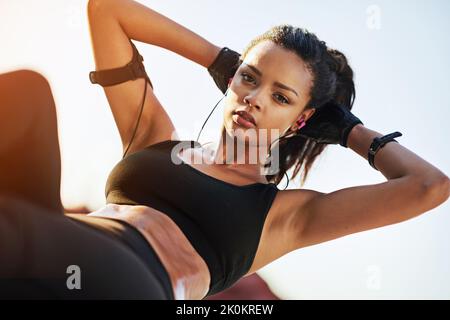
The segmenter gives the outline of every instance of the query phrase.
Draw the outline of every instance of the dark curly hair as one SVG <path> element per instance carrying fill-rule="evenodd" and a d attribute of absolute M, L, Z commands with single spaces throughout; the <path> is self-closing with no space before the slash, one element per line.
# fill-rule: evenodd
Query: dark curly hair
<path fill-rule="evenodd" d="M 271 28 L 251 41 L 245 49 L 241 57 L 242 62 L 248 53 L 254 46 L 263 41 L 269 40 L 280 46 L 297 54 L 305 63 L 312 75 L 313 81 L 310 94 L 310 99 L 305 108 L 326 108 L 328 103 L 339 103 L 345 105 L 351 110 L 355 97 L 355 90 L 353 78 L 353 71 L 349 65 L 344 54 L 337 50 L 328 48 L 326 42 L 319 40 L 317 36 L 303 28 L 299 28 L 288 25 L 280 25 Z M 295 178 L 303 166 L 304 168 L 301 184 L 305 182 L 309 171 L 315 160 L 323 151 L 327 145 L 323 144 L 318 144 L 314 141 L 289 131 L 279 139 L 279 172 L 273 175 L 265 175 L 268 181 L 278 184 L 289 169 L 295 167 L 291 179 Z M 283 138 L 290 133 L 290 137 Z"/>

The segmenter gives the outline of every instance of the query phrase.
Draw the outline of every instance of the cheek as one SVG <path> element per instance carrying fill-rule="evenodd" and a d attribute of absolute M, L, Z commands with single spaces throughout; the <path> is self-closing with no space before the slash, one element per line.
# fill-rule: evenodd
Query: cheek
<path fill-rule="evenodd" d="M 284 117 L 277 116 L 279 117 L 273 118 L 274 119 L 272 123 L 271 124 L 272 127 L 277 129 L 278 131 L 277 130 L 278 137 L 279 137 L 287 133 L 295 122 L 297 118 L 291 114 L 289 112 L 289 115 L 285 115 Z"/>
<path fill-rule="evenodd" d="M 223 116 L 224 120 L 231 117 L 231 116 L 234 111 L 234 105 L 228 101 L 226 100 L 225 100 L 226 98 L 223 101 L 224 105 L 223 106 Z"/>
<path fill-rule="evenodd" d="M 281 130 L 282 130 L 286 127 L 289 126 L 289 120 L 291 116 L 290 112 L 282 112 L 284 111 L 277 108 L 274 108 L 274 109 L 267 113 L 265 117 L 265 123 L 267 127 L 273 128 L 277 128 Z"/>

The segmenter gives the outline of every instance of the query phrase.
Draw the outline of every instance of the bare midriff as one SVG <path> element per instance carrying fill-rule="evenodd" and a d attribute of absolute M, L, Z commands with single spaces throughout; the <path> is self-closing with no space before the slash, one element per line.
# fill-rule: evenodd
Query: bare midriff
<path fill-rule="evenodd" d="M 181 230 L 172 219 L 162 212 L 148 206 L 107 204 L 106 206 L 89 214 L 89 216 L 110 218 L 124 221 L 135 227 L 146 239 L 157 254 L 168 274 L 171 282 L 174 296 L 176 300 L 188 300 L 201 299 L 205 297 L 209 289 L 210 283 L 210 274 L 206 263 L 193 247 Z"/>

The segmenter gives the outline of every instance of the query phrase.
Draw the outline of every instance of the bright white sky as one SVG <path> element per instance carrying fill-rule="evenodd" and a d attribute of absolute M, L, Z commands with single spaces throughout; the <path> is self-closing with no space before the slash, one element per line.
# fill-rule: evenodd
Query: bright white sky
<path fill-rule="evenodd" d="M 450 175 L 449 150 L 447 146 L 450 130 L 446 120 L 450 118 L 450 59 L 450 40 L 447 33 L 450 28 L 450 2 L 442 0 L 428 1 L 299 1 L 245 1 L 233 0 L 223 1 L 141 0 L 145 4 L 186 26 L 218 45 L 241 51 L 252 38 L 276 24 L 287 23 L 306 28 L 334 47 L 345 53 L 355 72 L 357 96 L 353 111 L 370 128 L 385 133 L 398 130 L 404 134 L 398 141 Z M 59 132 L 62 156 L 62 199 L 65 206 L 87 204 L 93 211 L 104 204 L 104 187 L 108 173 L 121 156 L 119 136 L 102 89 L 89 83 L 88 74 L 94 67 L 86 16 L 86 0 L 0 0 L 0 72 L 21 68 L 31 68 L 44 74 L 50 80 L 58 110 Z M 450 207 L 448 202 L 426 214 L 404 223 L 354 235 L 292 253 L 260 271 L 276 294 L 285 299 L 417 299 L 450 299 Z M 145 65 L 155 87 L 155 92 L 171 117 L 182 138 L 195 139 L 201 125 L 211 109 L 221 96 L 204 68 L 166 50 L 139 43 L 138 48 L 145 59 Z M 351 150 L 333 146 L 320 158 L 304 188 L 329 192 L 351 186 L 383 182 L 385 178 Z M 223 112 L 218 107 L 201 136 L 207 141 L 209 134 L 215 134 Z"/>

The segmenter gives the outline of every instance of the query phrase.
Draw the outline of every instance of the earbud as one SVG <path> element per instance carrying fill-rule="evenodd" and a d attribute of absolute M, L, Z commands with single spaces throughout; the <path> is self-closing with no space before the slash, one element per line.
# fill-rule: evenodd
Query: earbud
<path fill-rule="evenodd" d="M 303 119 L 305 118 L 302 118 L 298 120 L 297 119 L 296 123 L 298 126 L 297 130 L 299 130 L 305 126 L 306 124 L 305 120 Z"/>

